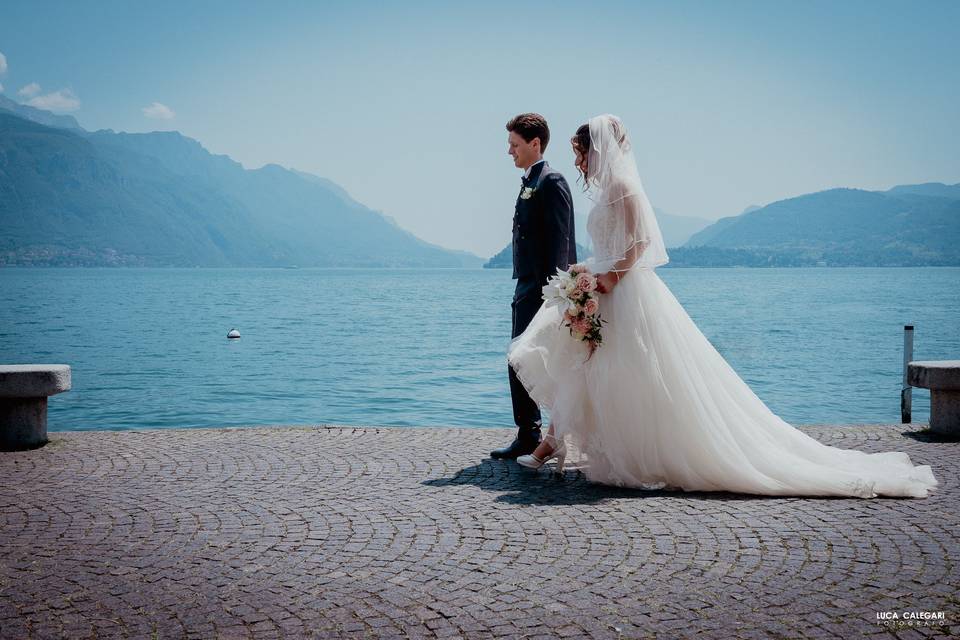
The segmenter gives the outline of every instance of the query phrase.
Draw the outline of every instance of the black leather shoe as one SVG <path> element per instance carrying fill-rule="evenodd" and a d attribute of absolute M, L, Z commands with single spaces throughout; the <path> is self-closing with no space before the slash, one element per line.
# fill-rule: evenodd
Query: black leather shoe
<path fill-rule="evenodd" d="M 522 438 L 516 437 L 509 446 L 495 450 L 490 453 L 490 457 L 496 459 L 516 459 L 518 456 L 532 454 L 539 444 L 540 440 L 539 433 L 534 436 Z"/>

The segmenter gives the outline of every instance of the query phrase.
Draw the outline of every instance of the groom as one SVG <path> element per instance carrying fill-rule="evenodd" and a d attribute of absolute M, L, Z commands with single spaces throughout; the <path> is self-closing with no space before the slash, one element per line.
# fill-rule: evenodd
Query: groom
<path fill-rule="evenodd" d="M 542 288 L 558 268 L 565 269 L 577 260 L 574 230 L 574 216 L 570 189 L 563 176 L 549 166 L 543 158 L 550 136 L 546 120 L 537 113 L 523 113 L 507 122 L 509 154 L 513 157 L 515 166 L 524 170 L 521 189 L 516 202 L 513 224 L 513 278 L 517 280 L 512 306 L 512 337 L 516 339 L 526 328 L 542 304 Z M 512 459 L 534 452 L 541 439 L 541 415 L 537 404 L 531 399 L 512 368 L 508 366 L 509 379 L 515 422 L 518 428 L 518 435 L 509 446 L 491 452 L 491 458 Z"/>

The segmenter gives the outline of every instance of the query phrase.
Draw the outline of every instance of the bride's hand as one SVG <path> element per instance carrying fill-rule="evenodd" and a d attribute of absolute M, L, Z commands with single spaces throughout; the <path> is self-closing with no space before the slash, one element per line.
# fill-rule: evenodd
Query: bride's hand
<path fill-rule="evenodd" d="M 617 283 L 619 279 L 614 272 L 606 272 L 597 276 L 597 284 L 598 282 L 597 290 L 601 293 L 609 293 Z"/>

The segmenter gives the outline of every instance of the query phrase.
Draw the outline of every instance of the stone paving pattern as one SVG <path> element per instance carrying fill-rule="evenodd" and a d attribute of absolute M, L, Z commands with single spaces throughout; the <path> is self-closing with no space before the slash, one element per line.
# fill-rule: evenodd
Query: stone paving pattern
<path fill-rule="evenodd" d="M 928 499 L 787 498 L 617 489 L 588 483 L 575 468 L 562 478 L 485 457 L 513 436 L 509 429 L 294 427 L 56 432 L 42 449 L 0 455 L 0 635 L 4 638 L 281 638 L 373 637 L 646 638 L 948 637 L 960 631 L 960 511 L 960 445 L 923 432 L 922 425 L 803 426 L 803 430 L 826 443 L 869 451 L 906 450 L 916 463 L 931 464 L 942 486 Z M 944 611 L 950 626 L 891 629 L 876 625 L 877 611 Z"/>

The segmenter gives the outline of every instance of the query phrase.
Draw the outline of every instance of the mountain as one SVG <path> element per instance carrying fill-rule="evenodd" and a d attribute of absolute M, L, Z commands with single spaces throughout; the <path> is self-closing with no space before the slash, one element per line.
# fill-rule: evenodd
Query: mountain
<path fill-rule="evenodd" d="M 655 208 L 656 217 L 666 246 L 671 247 L 681 246 L 690 239 L 693 235 L 712 224 L 712 221 L 707 219 L 670 214 Z"/>
<path fill-rule="evenodd" d="M 479 267 L 483 259 L 464 252 L 450 251 L 423 241 L 352 199 L 343 189 L 324 179 L 272 165 L 249 171 L 228 157 L 209 153 L 199 142 L 175 132 L 135 134 L 53 128 L 0 109 L 0 265 L 285 266 L 414 267 Z"/>
<path fill-rule="evenodd" d="M 709 241 L 737 220 L 738 216 L 728 216 L 720 219 L 700 230 L 692 234 L 684 243 L 676 245 L 667 245 L 668 247 L 679 246 L 701 246 L 709 243 Z M 739 215 L 744 215 L 762 208 L 758 206 L 752 205 L 744 209 Z"/>
<path fill-rule="evenodd" d="M 67 115 L 59 115 L 27 105 L 23 105 L 0 94 L 0 110 L 7 110 L 21 117 L 46 126 L 76 130 L 82 130 L 74 117 Z"/>
<path fill-rule="evenodd" d="M 930 184 L 921 185 L 901 185 L 883 193 L 853 189 L 833 189 L 779 201 L 734 217 L 724 218 L 693 236 L 682 249 L 671 252 L 671 261 L 676 265 L 736 264 L 827 265 L 900 266 L 917 265 L 960 265 L 960 185 Z"/>
<path fill-rule="evenodd" d="M 922 195 L 955 199 L 960 199 L 960 183 L 952 185 L 948 185 L 941 183 L 922 183 L 924 184 L 904 185 L 896 186 L 883 193 L 897 196 L 909 194 Z"/>
<path fill-rule="evenodd" d="M 512 251 L 513 247 L 512 242 L 499 252 L 484 264 L 482 268 L 502 268 L 513 269 Z M 578 260 L 583 260 L 593 255 L 592 252 L 587 248 L 577 243 L 576 246 Z"/>
<path fill-rule="evenodd" d="M 669 247 L 681 245 L 694 233 L 711 224 L 709 220 L 698 218 L 670 214 L 655 209 L 658 222 L 666 244 Z M 482 267 L 486 268 L 512 268 L 512 242 L 486 262 Z M 592 255 L 592 251 L 577 242 L 578 258 L 582 260 Z M 577 238 L 589 238 L 585 229 L 578 226 L 577 231 Z"/>

